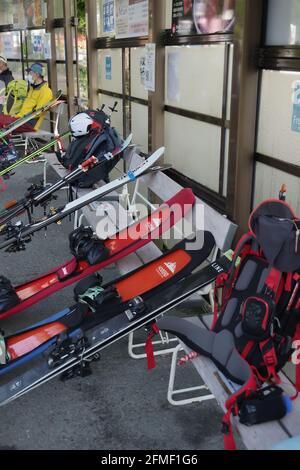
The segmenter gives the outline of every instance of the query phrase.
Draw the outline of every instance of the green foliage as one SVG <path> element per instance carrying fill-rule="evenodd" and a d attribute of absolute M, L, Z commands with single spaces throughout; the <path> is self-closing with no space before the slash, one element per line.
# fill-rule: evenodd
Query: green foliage
<path fill-rule="evenodd" d="M 77 0 L 77 11 L 78 21 L 79 19 L 78 29 L 80 33 L 85 33 L 86 31 L 86 24 L 85 5 L 85 0 Z"/>

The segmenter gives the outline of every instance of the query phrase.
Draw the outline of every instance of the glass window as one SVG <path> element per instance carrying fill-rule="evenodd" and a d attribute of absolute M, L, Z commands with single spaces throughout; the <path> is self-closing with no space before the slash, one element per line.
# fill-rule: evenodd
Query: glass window
<path fill-rule="evenodd" d="M 65 55 L 65 42 L 64 29 L 62 28 L 57 28 L 56 30 L 55 28 L 55 33 L 56 53 L 56 60 L 66 60 Z M 76 54 L 75 35 L 75 28 L 72 28 L 73 48 L 73 59 L 75 62 L 76 58 Z"/>
<path fill-rule="evenodd" d="M 63 90 L 61 91 L 65 94 L 67 94 L 67 90 L 66 73 L 66 68 L 65 64 L 57 64 L 57 77 L 58 89 Z"/>
<path fill-rule="evenodd" d="M 61 0 L 54 0 L 54 17 L 57 18 L 62 18 L 64 17 L 63 8 L 63 1 Z"/>
<path fill-rule="evenodd" d="M 269 0 L 267 28 L 266 41 L 266 45 L 278 45 L 276 46 L 285 45 L 295 45 L 300 44 L 300 0 Z"/>
<path fill-rule="evenodd" d="M 57 18 L 64 18 L 64 14 L 63 1 L 61 0 L 54 0 L 54 17 Z M 72 2 L 71 5 L 71 15 L 74 16 L 74 2 Z"/>
<path fill-rule="evenodd" d="M 20 33 L 18 32 L 8 32 L 6 33 L 0 33 L 0 53 L 10 59 L 20 59 L 21 57 L 21 44 Z"/>
<path fill-rule="evenodd" d="M 23 0 L 1 0 L 0 5 L 0 24 L 5 25 L 9 24 L 13 24 L 16 29 L 19 27 L 25 27 L 25 18 Z"/>
<path fill-rule="evenodd" d="M 11 60 L 8 64 L 9 69 L 12 71 L 14 79 L 17 80 L 19 79 L 23 79 L 22 64 L 21 62 L 11 62 Z"/>

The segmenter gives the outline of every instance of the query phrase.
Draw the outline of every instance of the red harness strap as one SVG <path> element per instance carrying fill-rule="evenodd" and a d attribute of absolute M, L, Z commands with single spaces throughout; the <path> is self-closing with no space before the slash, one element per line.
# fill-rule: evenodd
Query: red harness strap
<path fill-rule="evenodd" d="M 276 371 L 276 368 L 278 364 L 278 361 L 276 351 L 274 346 L 273 339 L 269 339 L 265 341 L 260 343 L 260 349 L 263 357 L 264 363 L 267 369 L 268 373 L 268 379 L 272 379 L 274 380 L 276 384 L 280 384 L 281 380 Z"/>
<path fill-rule="evenodd" d="M 155 368 L 156 367 L 155 358 L 154 354 L 152 341 L 153 337 L 159 334 L 159 329 L 157 325 L 153 324 L 151 328 L 151 331 L 148 336 L 146 342 L 146 348 L 145 346 L 146 352 L 148 365 L 148 369 L 151 370 Z"/>

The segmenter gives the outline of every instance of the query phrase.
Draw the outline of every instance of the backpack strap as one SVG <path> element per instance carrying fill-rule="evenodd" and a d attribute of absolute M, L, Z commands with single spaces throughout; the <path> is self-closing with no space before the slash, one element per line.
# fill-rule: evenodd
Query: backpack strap
<path fill-rule="evenodd" d="M 241 263 L 237 266 L 238 260 L 240 258 L 242 258 L 242 262 L 251 251 L 251 245 L 253 241 L 253 237 L 251 233 L 246 233 L 240 240 L 238 244 L 234 253 L 231 270 L 227 273 L 223 273 L 217 277 L 215 282 L 214 299 L 214 315 L 213 324 L 211 329 L 214 331 L 218 320 L 218 293 L 219 289 L 222 289 L 222 306 L 225 307 L 228 299 L 230 298 L 235 282 L 238 277 L 240 271 Z"/>

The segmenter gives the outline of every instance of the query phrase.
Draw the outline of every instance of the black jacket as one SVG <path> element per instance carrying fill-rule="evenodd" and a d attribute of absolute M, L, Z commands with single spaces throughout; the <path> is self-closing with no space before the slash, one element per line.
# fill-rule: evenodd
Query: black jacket
<path fill-rule="evenodd" d="M 6 92 L 2 90 L 5 89 L 5 91 L 7 87 L 10 82 L 14 80 L 14 78 L 11 71 L 8 69 L 7 68 L 4 72 L 0 73 L 0 96 L 3 96 L 5 93 Z M 11 107 L 13 103 L 13 99 L 11 97 L 11 103 L 7 102 L 7 106 L 8 112 Z M 0 113 L 1 115 L 2 111 L 3 106 L 1 104 L 0 106 Z"/>
<path fill-rule="evenodd" d="M 8 69 L 7 68 L 4 72 L 0 73 L 0 81 L 4 82 L 5 84 L 5 88 L 13 79 L 14 81 L 14 78 L 11 71 Z"/>

